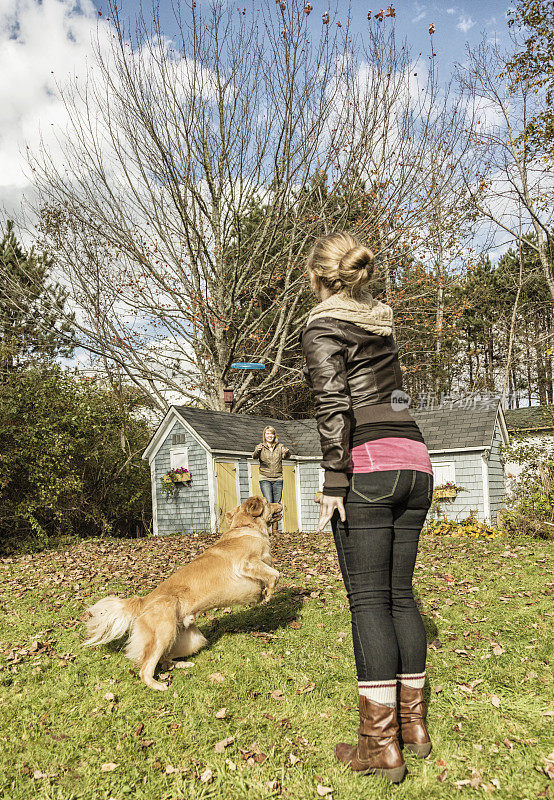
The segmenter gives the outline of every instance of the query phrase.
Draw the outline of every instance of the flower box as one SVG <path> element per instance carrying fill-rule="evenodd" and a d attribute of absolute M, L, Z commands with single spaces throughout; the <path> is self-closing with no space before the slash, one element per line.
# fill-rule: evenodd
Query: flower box
<path fill-rule="evenodd" d="M 454 499 L 457 495 L 457 489 L 453 488 L 439 488 L 435 490 L 434 495 L 437 500 L 446 499 Z"/>
<path fill-rule="evenodd" d="M 191 477 L 190 473 L 184 473 L 182 474 L 176 474 L 173 478 L 173 482 L 178 483 L 187 483 L 191 481 Z"/>

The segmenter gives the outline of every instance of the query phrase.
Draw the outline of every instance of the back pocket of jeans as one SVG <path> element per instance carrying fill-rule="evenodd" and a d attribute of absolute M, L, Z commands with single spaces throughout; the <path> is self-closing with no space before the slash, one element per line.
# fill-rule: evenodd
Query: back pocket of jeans
<path fill-rule="evenodd" d="M 361 490 L 356 485 L 356 478 L 359 485 L 362 480 L 361 476 L 372 476 L 379 473 L 353 473 L 350 488 L 354 493 L 368 502 L 373 503 L 389 499 L 393 496 L 396 490 L 400 476 L 401 469 L 396 469 L 391 477 L 392 481 L 392 487 L 389 492 L 384 493 L 382 487 L 380 489 L 376 480 L 371 484 L 371 477 L 367 481 L 367 485 L 363 485 Z"/>

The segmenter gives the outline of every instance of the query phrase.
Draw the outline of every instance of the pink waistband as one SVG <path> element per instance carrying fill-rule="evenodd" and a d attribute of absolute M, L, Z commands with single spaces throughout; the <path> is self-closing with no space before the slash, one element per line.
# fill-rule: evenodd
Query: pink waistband
<path fill-rule="evenodd" d="M 374 440 L 355 447 L 351 449 L 352 464 L 351 473 L 362 473 L 398 469 L 414 469 L 433 474 L 431 462 L 427 448 L 424 443 L 410 439 L 398 437 L 386 437 L 381 439 Z"/>

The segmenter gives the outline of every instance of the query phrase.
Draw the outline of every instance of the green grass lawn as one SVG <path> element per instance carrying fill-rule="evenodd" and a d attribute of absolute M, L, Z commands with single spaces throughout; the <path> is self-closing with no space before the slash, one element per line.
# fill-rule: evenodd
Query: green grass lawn
<path fill-rule="evenodd" d="M 414 586 L 428 634 L 428 726 L 435 747 L 426 762 L 408 754 L 406 780 L 396 787 L 374 777 L 355 776 L 333 760 L 334 742 L 354 740 L 357 723 L 357 693 L 348 608 L 330 535 L 281 535 L 275 547 L 276 565 L 283 575 L 273 602 L 251 609 L 224 609 L 198 620 L 211 645 L 191 659 L 192 666 L 169 673 L 170 689 L 162 694 L 147 689 L 138 679 L 134 669 L 117 648 L 82 649 L 84 607 L 109 592 L 145 593 L 214 538 L 179 536 L 133 541 L 96 540 L 61 549 L 0 560 L 0 793 L 6 800 L 91 798 L 176 800 L 180 798 L 336 798 L 445 798 L 486 794 L 501 798 L 548 798 L 554 746 L 552 651 L 554 542 L 422 536 Z"/>

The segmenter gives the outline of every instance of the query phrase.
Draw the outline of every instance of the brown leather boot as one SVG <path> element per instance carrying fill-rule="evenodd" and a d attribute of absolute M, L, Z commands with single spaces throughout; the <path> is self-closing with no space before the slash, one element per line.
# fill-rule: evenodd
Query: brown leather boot
<path fill-rule="evenodd" d="M 272 525 L 272 534 L 277 534 L 279 529 L 278 528 L 278 522 L 273 522 Z"/>
<path fill-rule="evenodd" d="M 358 745 L 352 745 L 338 743 L 335 749 L 335 754 L 338 760 L 349 765 L 352 770 L 361 774 L 375 774 L 395 783 L 401 782 L 407 771 L 399 745 L 397 737 L 399 729 L 397 718 L 396 709 L 373 701 L 360 694 L 359 703 L 360 725 L 358 731 Z"/>
<path fill-rule="evenodd" d="M 419 689 L 411 687 L 399 681 L 400 687 L 399 692 L 398 717 L 401 738 L 405 750 L 413 753 L 422 758 L 428 756 L 432 748 L 432 744 L 425 723 L 427 712 L 427 704 L 423 698 L 423 688 Z"/>

